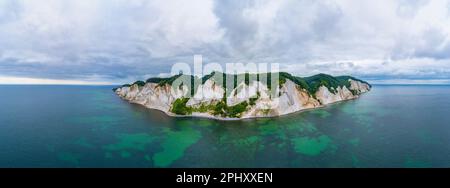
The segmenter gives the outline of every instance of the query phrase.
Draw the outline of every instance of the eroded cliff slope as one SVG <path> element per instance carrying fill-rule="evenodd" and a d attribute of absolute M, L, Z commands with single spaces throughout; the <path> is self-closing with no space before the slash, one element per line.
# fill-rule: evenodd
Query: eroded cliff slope
<path fill-rule="evenodd" d="M 278 116 L 295 112 L 302 110 L 320 107 L 335 102 L 357 98 L 361 94 L 367 92 L 371 89 L 371 85 L 364 81 L 348 76 L 335 77 L 323 74 L 303 78 L 293 76 L 287 73 L 279 73 L 276 79 L 271 79 L 273 74 L 252 74 L 234 75 L 215 72 L 201 78 L 181 74 L 168 78 L 150 78 L 146 82 L 140 81 L 113 89 L 115 93 L 129 102 L 140 104 L 148 108 L 160 110 L 170 115 L 199 116 L 220 119 L 234 119 Z"/>

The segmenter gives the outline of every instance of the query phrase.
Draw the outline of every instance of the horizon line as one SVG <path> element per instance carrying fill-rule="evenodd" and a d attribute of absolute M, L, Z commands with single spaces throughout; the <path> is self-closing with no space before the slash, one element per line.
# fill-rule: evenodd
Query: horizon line
<path fill-rule="evenodd" d="M 118 81 L 109 81 L 101 80 L 97 81 L 89 80 L 78 80 L 56 79 L 38 78 L 16 77 L 4 77 L 0 76 L 0 85 L 77 85 L 84 86 L 82 85 L 96 86 L 114 86 L 133 83 L 135 81 L 128 82 L 124 80 Z M 358 79 L 364 80 L 372 85 L 450 85 L 450 79 L 362 79 L 358 77 Z"/>

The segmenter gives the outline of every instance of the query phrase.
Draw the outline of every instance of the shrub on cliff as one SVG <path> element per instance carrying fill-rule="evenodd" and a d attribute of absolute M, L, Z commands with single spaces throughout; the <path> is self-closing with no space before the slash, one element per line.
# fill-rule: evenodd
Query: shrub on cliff
<path fill-rule="evenodd" d="M 187 115 L 192 114 L 192 109 L 191 107 L 187 107 L 186 104 L 188 102 L 189 98 L 178 98 L 173 102 L 171 112 L 172 112 L 179 115 Z"/>
<path fill-rule="evenodd" d="M 233 106 L 228 107 L 226 108 L 227 116 L 230 117 L 238 118 L 242 115 L 241 113 L 245 112 L 247 108 L 248 104 L 247 101 L 243 101 L 245 102 L 242 102 Z"/>

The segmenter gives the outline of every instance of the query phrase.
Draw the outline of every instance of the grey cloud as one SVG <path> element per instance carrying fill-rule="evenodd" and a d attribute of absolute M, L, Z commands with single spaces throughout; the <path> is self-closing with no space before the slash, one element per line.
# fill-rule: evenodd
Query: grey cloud
<path fill-rule="evenodd" d="M 358 76 L 379 78 L 418 77 L 446 78 L 450 69 L 447 65 L 450 60 L 449 18 L 439 17 L 448 13 L 448 2 L 419 0 L 409 1 L 402 0 L 360 1 L 330 0 L 321 1 L 305 0 L 268 1 L 264 0 L 244 1 L 213 1 L 205 0 L 183 1 L 137 0 L 131 1 L 119 0 L 115 1 L 103 0 L 89 1 L 85 0 L 71 1 L 48 0 L 45 4 L 37 1 L 5 0 L 0 2 L 0 75 L 63 79 L 82 79 L 94 77 L 109 80 L 144 79 L 145 76 L 169 72 L 172 64 L 179 62 L 192 63 L 194 54 L 202 54 L 205 62 L 227 63 L 232 62 L 272 62 L 281 63 L 285 70 L 302 75 L 308 75 L 321 72 L 333 74 L 350 74 Z M 422 66 L 419 62 L 428 63 L 430 67 Z"/>

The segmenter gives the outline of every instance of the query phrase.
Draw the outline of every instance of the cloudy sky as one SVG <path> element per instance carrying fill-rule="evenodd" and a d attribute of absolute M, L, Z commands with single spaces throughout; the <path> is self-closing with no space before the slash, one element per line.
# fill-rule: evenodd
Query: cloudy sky
<path fill-rule="evenodd" d="M 201 54 L 205 63 L 213 62 L 220 63 L 280 63 L 282 70 L 301 76 L 307 76 L 319 73 L 338 75 L 348 74 L 377 83 L 450 83 L 450 1 L 440 0 L 321 0 L 243 1 L 239 0 L 221 1 L 199 0 L 182 1 L 168 0 L 0 0 L 0 83 L 74 83 L 79 84 L 92 83 L 99 84 L 128 82 L 153 76 L 164 75 L 170 71 L 172 65 L 178 62 L 193 63 L 193 54 Z"/>

